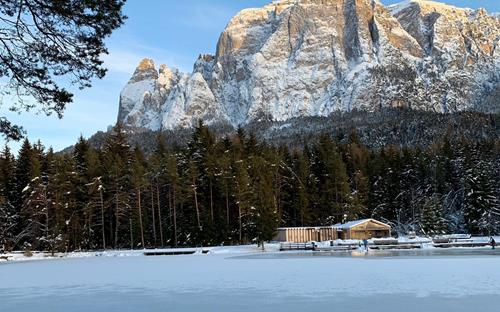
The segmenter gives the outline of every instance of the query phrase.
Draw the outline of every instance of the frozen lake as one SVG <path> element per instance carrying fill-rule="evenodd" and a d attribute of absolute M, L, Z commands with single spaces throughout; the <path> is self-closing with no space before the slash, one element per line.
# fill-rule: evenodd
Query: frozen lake
<path fill-rule="evenodd" d="M 370 311 L 469 311 L 500 311 L 500 252 L 483 249 L 472 252 L 467 250 L 380 252 L 373 253 L 374 257 L 356 253 L 351 257 L 323 254 L 263 254 L 236 256 L 228 255 L 205 255 L 146 257 L 97 257 L 9 263 L 0 263 L 0 311 L 226 311 L 300 311 L 323 308 L 336 311 L 348 308 L 353 311 L 369 308 Z"/>

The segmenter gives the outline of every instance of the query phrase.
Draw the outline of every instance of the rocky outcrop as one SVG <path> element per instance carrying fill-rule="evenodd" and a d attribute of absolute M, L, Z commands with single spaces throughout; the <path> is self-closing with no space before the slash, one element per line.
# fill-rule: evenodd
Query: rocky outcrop
<path fill-rule="evenodd" d="M 155 129 L 163 128 L 190 127 L 200 119 L 208 123 L 224 122 L 234 126 L 260 120 L 274 120 L 281 121 L 300 116 L 326 116 L 335 111 L 359 109 L 372 111 L 385 107 L 404 107 L 441 112 L 450 112 L 466 110 L 497 111 L 499 106 L 497 96 L 500 83 L 500 19 L 482 10 L 463 9 L 431 1 L 415 0 L 387 7 L 374 0 L 299 0 L 295 1 L 277 1 L 263 8 L 243 10 L 231 20 L 220 37 L 215 55 L 200 55 L 191 74 L 184 74 L 162 65 L 158 72 L 150 59 L 143 60 L 121 94 L 118 121 L 131 126 Z"/>

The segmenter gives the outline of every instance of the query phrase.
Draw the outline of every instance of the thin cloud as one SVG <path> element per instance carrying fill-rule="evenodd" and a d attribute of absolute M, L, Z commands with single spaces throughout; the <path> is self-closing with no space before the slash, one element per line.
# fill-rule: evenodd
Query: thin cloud
<path fill-rule="evenodd" d="M 190 71 L 196 59 L 190 59 L 181 55 L 162 49 L 141 44 L 137 44 L 132 47 L 123 47 L 118 49 L 110 48 L 110 53 L 102 57 L 105 67 L 109 69 L 110 74 L 118 75 L 121 78 L 130 78 L 140 61 L 145 58 L 152 58 L 157 65 L 162 64 L 166 64 L 170 67 L 174 67 L 178 68 L 182 71 Z"/>
<path fill-rule="evenodd" d="M 127 75 L 131 75 L 134 71 L 137 65 L 141 59 L 145 57 L 144 55 L 137 54 L 130 52 L 126 50 L 112 50 L 109 55 L 104 55 L 102 58 L 104 62 L 104 66 L 111 72 L 117 74 Z"/>
<path fill-rule="evenodd" d="M 234 15 L 234 11 L 226 7 L 222 6 L 216 6 L 208 4 L 198 4 L 200 5 L 190 6 L 190 10 L 192 13 L 192 15 L 180 17 L 175 18 L 175 23 L 183 26 L 187 26 L 192 28 L 196 28 L 202 30 L 218 30 L 223 31 L 220 28 L 221 21 L 229 22 L 233 15 Z"/>

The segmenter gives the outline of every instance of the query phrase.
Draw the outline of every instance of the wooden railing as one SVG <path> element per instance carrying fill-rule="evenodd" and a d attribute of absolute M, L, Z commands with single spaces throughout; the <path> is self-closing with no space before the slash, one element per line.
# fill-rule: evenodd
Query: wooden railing
<path fill-rule="evenodd" d="M 316 247 L 314 243 L 295 243 L 283 242 L 285 243 L 280 243 L 280 251 L 295 250 L 315 250 Z"/>

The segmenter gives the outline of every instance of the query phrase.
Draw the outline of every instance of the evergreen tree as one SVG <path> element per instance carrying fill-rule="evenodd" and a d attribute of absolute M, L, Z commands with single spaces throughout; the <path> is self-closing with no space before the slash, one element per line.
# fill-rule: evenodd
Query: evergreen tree
<path fill-rule="evenodd" d="M 35 169 L 31 167 L 33 167 L 33 153 L 31 145 L 28 139 L 25 139 L 20 149 L 18 157 L 16 163 L 16 170 L 15 174 L 16 188 L 15 192 L 16 196 L 15 207 L 21 207 L 23 199 L 22 197 L 23 191 L 28 185 L 29 183 L 36 175 Z"/>
<path fill-rule="evenodd" d="M 301 226 L 312 225 L 312 219 L 313 219 L 310 207 L 310 194 L 315 192 L 314 191 L 310 182 L 311 168 L 308 153 L 304 152 L 300 153 L 296 151 L 290 160 L 285 160 L 282 165 L 288 170 L 287 183 L 284 190 L 285 194 L 285 216 L 284 222 L 285 226 Z"/>
<path fill-rule="evenodd" d="M 146 161 L 144 156 L 142 152 L 137 145 L 134 150 L 134 158 L 132 172 L 132 182 L 134 186 L 134 192 L 136 205 L 135 206 L 137 210 L 135 214 L 139 230 L 140 245 L 143 249 L 146 246 L 145 241 L 145 236 L 143 216 L 143 197 L 144 192 L 147 188 L 146 171 Z"/>
<path fill-rule="evenodd" d="M 443 234 L 447 233 L 447 222 L 444 216 L 442 207 L 442 203 L 440 199 L 437 195 L 433 195 L 424 202 L 421 212 L 420 221 L 420 225 L 422 233 L 426 235 L 432 235 Z"/>
<path fill-rule="evenodd" d="M 234 166 L 234 199 L 237 209 L 238 229 L 237 227 L 238 241 L 240 244 L 249 240 L 249 234 L 254 230 L 254 225 L 251 219 L 251 211 L 252 207 L 251 194 L 252 196 L 251 181 L 247 169 L 246 163 L 242 160 L 236 160 Z"/>
<path fill-rule="evenodd" d="M 15 178 L 14 174 L 15 170 L 15 161 L 14 157 L 11 153 L 9 148 L 6 144 L 0 156 L 0 251 L 9 250 L 13 247 L 13 242 L 19 219 L 19 217 L 14 207 L 15 199 Z"/>
<path fill-rule="evenodd" d="M 173 241 L 173 245 L 176 246 L 179 244 L 179 236 L 178 238 L 179 230 L 178 224 L 179 214 L 179 203 L 182 203 L 180 178 L 179 176 L 177 158 L 175 154 L 171 154 L 167 156 L 166 165 L 166 174 L 168 181 L 169 197 L 169 215 L 171 222 L 171 241 Z"/>
<path fill-rule="evenodd" d="M 253 183 L 252 188 L 252 204 L 248 211 L 248 216 L 250 220 L 249 226 L 247 229 L 252 236 L 252 240 L 263 246 L 264 242 L 272 239 L 276 231 L 278 225 L 276 199 L 275 194 L 273 194 L 273 177 L 271 173 L 265 169 L 270 167 L 264 158 L 255 155 L 252 159 L 252 179 Z"/>
<path fill-rule="evenodd" d="M 311 170 L 314 176 L 317 187 L 318 194 L 316 206 L 317 212 L 319 216 L 319 222 L 322 224 L 331 224 L 354 219 L 356 213 L 352 206 L 352 198 L 345 165 L 336 145 L 329 136 L 323 135 L 313 147 L 312 156 L 313 154 Z"/>
<path fill-rule="evenodd" d="M 466 222 L 468 226 L 469 233 L 480 233 L 486 235 L 490 235 L 497 232 L 500 223 L 500 202 L 498 196 L 498 185 L 490 173 L 494 172 L 489 164 L 482 160 L 477 160 L 472 168 L 468 169 L 465 175 L 464 206 Z"/>
<path fill-rule="evenodd" d="M 130 202 L 131 158 L 131 151 L 123 127 L 118 123 L 114 128 L 112 133 L 108 137 L 105 143 L 103 155 L 104 181 L 104 187 L 107 191 L 109 212 L 108 217 L 109 223 L 109 236 L 114 248 L 118 248 L 126 245 L 133 247 L 131 243 L 132 231 L 131 226 L 132 220 L 131 215 Z"/>

